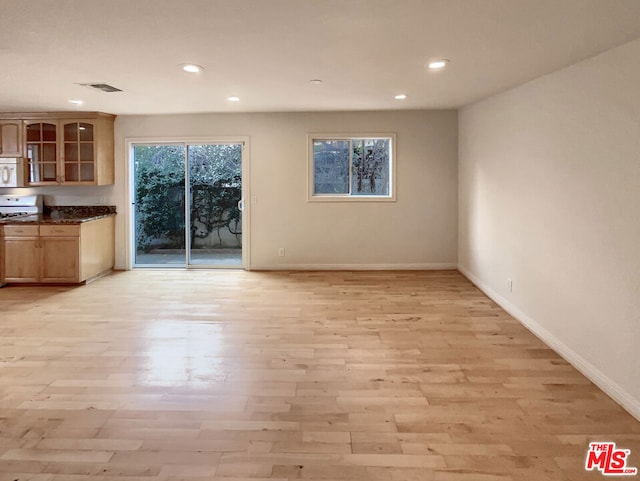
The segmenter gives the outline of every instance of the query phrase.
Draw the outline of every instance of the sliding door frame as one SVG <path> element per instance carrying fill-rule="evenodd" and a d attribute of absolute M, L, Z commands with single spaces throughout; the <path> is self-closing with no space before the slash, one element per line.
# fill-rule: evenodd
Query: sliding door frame
<path fill-rule="evenodd" d="M 134 266 L 134 259 L 136 250 L 135 243 L 135 190 L 134 161 L 133 150 L 135 145 L 185 145 L 185 171 L 188 170 L 186 149 L 187 145 L 243 144 L 242 153 L 242 189 L 241 200 L 243 205 L 242 216 L 242 269 L 251 271 L 251 256 L 250 227 L 251 207 L 250 180 L 250 145 L 248 136 L 239 136 L 235 137 L 152 137 L 126 138 L 126 186 L 125 197 L 127 209 L 125 213 L 126 253 L 126 269 L 131 270 Z M 201 269 L 206 267 L 188 264 L 189 253 L 185 251 L 185 265 L 168 267 L 167 268 Z M 185 232 L 185 243 L 189 238 L 189 233 Z M 185 182 L 185 189 L 189 188 L 187 180 Z M 188 242 L 184 247 L 188 251 L 189 247 Z M 186 202 L 186 210 L 188 210 L 188 202 Z"/>

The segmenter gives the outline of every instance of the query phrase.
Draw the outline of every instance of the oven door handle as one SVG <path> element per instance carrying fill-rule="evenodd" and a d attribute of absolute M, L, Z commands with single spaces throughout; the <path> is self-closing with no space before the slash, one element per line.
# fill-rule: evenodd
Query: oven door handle
<path fill-rule="evenodd" d="M 4 185 L 9 184 L 10 181 L 12 176 L 12 169 L 6 165 L 2 167 L 1 183 L 0 181 L 0 184 Z"/>

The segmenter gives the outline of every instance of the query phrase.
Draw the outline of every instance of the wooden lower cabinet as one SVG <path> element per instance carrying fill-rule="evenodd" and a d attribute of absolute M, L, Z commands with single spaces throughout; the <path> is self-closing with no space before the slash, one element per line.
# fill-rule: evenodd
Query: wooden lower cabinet
<path fill-rule="evenodd" d="M 80 237 L 40 237 L 41 259 L 40 282 L 52 282 L 69 283 L 80 282 L 79 255 Z"/>
<path fill-rule="evenodd" d="M 113 268 L 114 262 L 114 216 L 74 225 L 30 225 L 26 226 L 4 225 L 2 244 L 4 264 L 2 271 L 2 283 L 81 283 Z"/>
<path fill-rule="evenodd" d="M 9 282 L 16 280 L 24 282 L 38 282 L 40 278 L 40 266 L 38 245 L 39 241 L 38 237 L 13 237 L 4 239 L 3 252 L 4 264 L 3 281 Z"/>

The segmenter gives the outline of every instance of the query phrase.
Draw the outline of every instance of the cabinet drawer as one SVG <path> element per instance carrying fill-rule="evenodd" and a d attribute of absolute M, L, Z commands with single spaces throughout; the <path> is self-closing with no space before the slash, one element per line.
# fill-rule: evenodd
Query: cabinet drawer
<path fill-rule="evenodd" d="M 75 237 L 80 235 L 80 225 L 40 225 L 40 236 L 55 237 Z"/>
<path fill-rule="evenodd" d="M 38 236 L 38 225 L 4 225 L 4 237 L 17 236 Z"/>

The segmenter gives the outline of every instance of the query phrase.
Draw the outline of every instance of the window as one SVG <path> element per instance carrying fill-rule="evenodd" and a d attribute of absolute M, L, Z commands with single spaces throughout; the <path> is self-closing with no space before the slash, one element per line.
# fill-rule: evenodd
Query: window
<path fill-rule="evenodd" d="M 354 136 L 315 134 L 309 136 L 309 200 L 346 200 L 350 201 L 367 200 L 395 200 L 395 192 L 393 186 L 394 156 L 395 136 L 391 134 L 387 135 L 370 135 Z"/>

